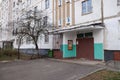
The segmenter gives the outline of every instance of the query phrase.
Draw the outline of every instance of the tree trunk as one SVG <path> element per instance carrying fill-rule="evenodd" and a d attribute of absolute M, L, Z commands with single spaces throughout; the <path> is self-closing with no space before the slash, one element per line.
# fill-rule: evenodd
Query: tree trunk
<path fill-rule="evenodd" d="M 18 47 L 18 59 L 20 59 L 20 47 Z"/>
<path fill-rule="evenodd" d="M 37 47 L 35 47 L 38 58 L 40 57 L 39 52 L 38 44 L 36 42 L 35 45 Z"/>
<path fill-rule="evenodd" d="M 20 59 L 20 52 L 21 40 L 22 38 L 20 36 L 18 47 L 18 59 Z"/>

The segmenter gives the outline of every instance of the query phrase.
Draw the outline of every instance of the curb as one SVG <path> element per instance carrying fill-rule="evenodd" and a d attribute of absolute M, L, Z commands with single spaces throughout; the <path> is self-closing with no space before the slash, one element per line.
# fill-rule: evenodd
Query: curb
<path fill-rule="evenodd" d="M 0 63 L 6 63 L 11 62 L 13 61 L 7 60 L 3 60 L 5 61 L 0 61 Z"/>
<path fill-rule="evenodd" d="M 20 60 L 14 59 L 16 60 L 6 60 L 0 61 L 0 63 L 6 63 L 13 62 L 22 61 L 24 60 Z"/>
<path fill-rule="evenodd" d="M 48 58 L 49 60 L 60 61 L 58 62 L 70 63 L 81 65 L 86 65 L 95 66 L 102 67 L 106 65 L 104 64 L 98 64 L 100 63 L 96 64 L 92 64 L 84 63 L 80 63 L 68 61 L 66 61 L 58 59 Z M 102 66 L 99 66 L 100 65 Z"/>

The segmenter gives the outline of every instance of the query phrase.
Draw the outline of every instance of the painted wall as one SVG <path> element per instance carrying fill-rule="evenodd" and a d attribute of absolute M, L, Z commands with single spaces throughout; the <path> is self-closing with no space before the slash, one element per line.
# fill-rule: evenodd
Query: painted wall
<path fill-rule="evenodd" d="M 104 44 L 103 46 L 104 42 L 104 30 L 102 29 L 100 30 L 95 30 L 93 31 L 94 43 L 94 59 L 100 60 L 104 60 Z"/>
<path fill-rule="evenodd" d="M 108 17 L 117 15 L 120 11 L 120 6 L 117 5 L 117 0 L 103 0 L 104 2 L 104 17 Z"/>
<path fill-rule="evenodd" d="M 76 57 L 76 32 L 66 32 L 68 33 L 64 33 L 63 36 L 63 44 L 62 46 L 63 50 L 62 48 L 63 52 L 63 58 Z M 68 50 L 68 40 L 73 40 L 73 49 L 72 50 Z"/>
<path fill-rule="evenodd" d="M 41 38 L 39 41 L 39 48 L 42 49 L 53 49 L 53 35 L 49 35 L 49 42 L 45 43 L 45 42 L 44 38 L 45 40 L 44 36 L 42 40 Z"/>
<path fill-rule="evenodd" d="M 63 46 L 63 58 L 69 58 L 76 57 L 76 46 L 77 45 L 73 44 L 73 49 L 72 50 L 68 50 L 68 45 L 66 44 L 61 45 Z"/>
<path fill-rule="evenodd" d="M 104 60 L 104 54 L 103 43 L 94 43 L 94 59 L 99 60 Z"/>
<path fill-rule="evenodd" d="M 68 44 L 68 40 L 73 40 L 73 44 L 76 44 L 76 40 L 77 36 L 76 37 L 76 32 L 72 31 L 74 32 L 69 32 L 63 33 L 63 44 Z"/>
<path fill-rule="evenodd" d="M 88 14 L 82 15 L 82 1 L 84 0 L 76 0 L 75 3 L 75 22 L 76 26 L 78 24 L 88 24 L 92 22 L 93 23 L 99 21 L 101 21 L 101 0 L 92 0 L 92 12 Z M 117 15 L 119 14 L 120 16 L 120 6 L 117 5 L 117 0 L 103 0 L 104 14 L 104 16 L 105 18 Z"/>
<path fill-rule="evenodd" d="M 76 46 L 77 32 L 82 32 L 80 31 L 76 31 L 72 32 L 67 32 L 63 34 L 63 57 L 75 57 L 76 55 Z M 94 59 L 98 59 L 103 60 L 104 58 L 103 42 L 104 39 L 103 38 L 104 33 L 103 35 L 103 29 L 99 29 L 101 30 L 95 30 L 93 31 L 94 43 Z M 68 47 L 67 43 L 69 43 L 67 41 L 69 40 L 73 40 L 74 45 L 73 46 L 73 50 L 69 51 L 67 45 Z M 84 31 L 84 33 L 87 32 L 89 31 Z"/>
<path fill-rule="evenodd" d="M 63 54 L 63 58 L 74 57 L 76 57 L 76 53 L 77 55 L 76 50 L 76 44 L 77 34 L 76 33 L 81 31 L 75 31 L 73 32 L 67 32 L 63 34 L 63 43 L 62 48 Z M 103 43 L 103 29 L 99 29 L 101 30 L 95 30 L 93 31 L 94 43 L 94 59 L 101 60 L 105 59 L 104 58 L 104 54 Z M 67 43 L 68 45 L 68 40 L 73 40 L 73 50 L 68 50 L 68 46 Z"/>
<path fill-rule="evenodd" d="M 52 47 L 53 41 L 52 43 L 53 39 L 52 41 L 53 37 L 53 35 L 49 35 L 49 42 L 45 43 L 45 40 L 43 39 L 45 39 L 43 35 L 40 39 L 39 37 L 38 44 L 39 48 L 42 49 L 52 49 L 53 45 Z M 27 44 L 25 38 L 23 42 L 25 43 L 22 44 L 20 48 L 23 49 L 31 49 L 35 48 L 35 45 L 33 43 Z M 16 40 L 14 43 L 14 48 L 18 48 L 18 45 L 16 44 Z"/>
<path fill-rule="evenodd" d="M 82 12 L 82 1 L 84 0 L 76 0 L 75 5 L 75 24 L 79 24 L 91 21 L 97 20 L 101 18 L 101 0 L 92 0 L 92 12 L 88 14 L 83 15 Z"/>
<path fill-rule="evenodd" d="M 119 22 L 120 18 L 120 17 L 116 18 L 113 18 L 105 20 L 105 27 L 106 25 L 105 32 L 105 45 L 104 49 L 107 50 L 120 50 L 120 20 Z"/>
<path fill-rule="evenodd" d="M 48 0 L 50 1 L 49 6 L 49 8 L 47 9 L 45 9 L 45 0 L 31 0 L 31 4 L 27 5 L 27 0 L 25 1 L 25 5 L 24 8 L 28 10 L 33 10 L 35 6 L 36 7 L 37 5 L 38 10 L 43 10 L 43 14 L 44 12 L 43 16 L 46 16 L 47 14 L 48 18 L 48 23 L 51 24 L 52 24 L 53 20 L 52 22 L 52 1 L 54 0 Z M 44 39 L 45 39 L 43 34 L 42 37 L 43 38 L 39 38 L 38 45 L 40 49 L 52 49 L 53 45 L 52 47 L 53 41 L 53 35 L 49 35 L 49 42 L 46 43 Z M 21 45 L 21 49 L 31 49 L 35 48 L 34 44 L 31 43 L 29 44 L 26 43 L 26 39 L 24 39 L 24 41 L 22 42 L 25 42 Z M 14 47 L 17 48 L 17 45 L 15 40 L 14 45 Z M 17 14 L 16 17 L 18 17 Z M 50 29 L 53 27 L 49 28 Z M 16 36 L 15 39 L 16 41 Z"/>

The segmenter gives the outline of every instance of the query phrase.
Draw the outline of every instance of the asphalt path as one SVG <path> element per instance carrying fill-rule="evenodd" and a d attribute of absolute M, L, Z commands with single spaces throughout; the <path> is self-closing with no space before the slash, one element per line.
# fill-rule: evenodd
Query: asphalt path
<path fill-rule="evenodd" d="M 100 67 L 91 65 L 85 65 L 79 64 L 67 63 L 53 60 L 47 59 L 38 59 L 38 60 L 22 61 L 17 61 L 5 63 L 0 63 L 0 80 L 79 80 L 80 78 L 85 76 L 95 71 L 100 69 Z"/>

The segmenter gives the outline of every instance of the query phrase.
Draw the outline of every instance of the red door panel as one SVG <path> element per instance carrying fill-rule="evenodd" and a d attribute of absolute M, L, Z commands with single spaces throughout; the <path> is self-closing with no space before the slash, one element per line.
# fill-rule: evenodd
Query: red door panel
<path fill-rule="evenodd" d="M 77 39 L 78 44 L 77 45 L 77 51 L 76 49 L 77 53 L 77 58 L 84 58 L 92 60 L 94 59 L 94 42 L 93 38 L 79 38 L 81 39 Z"/>

